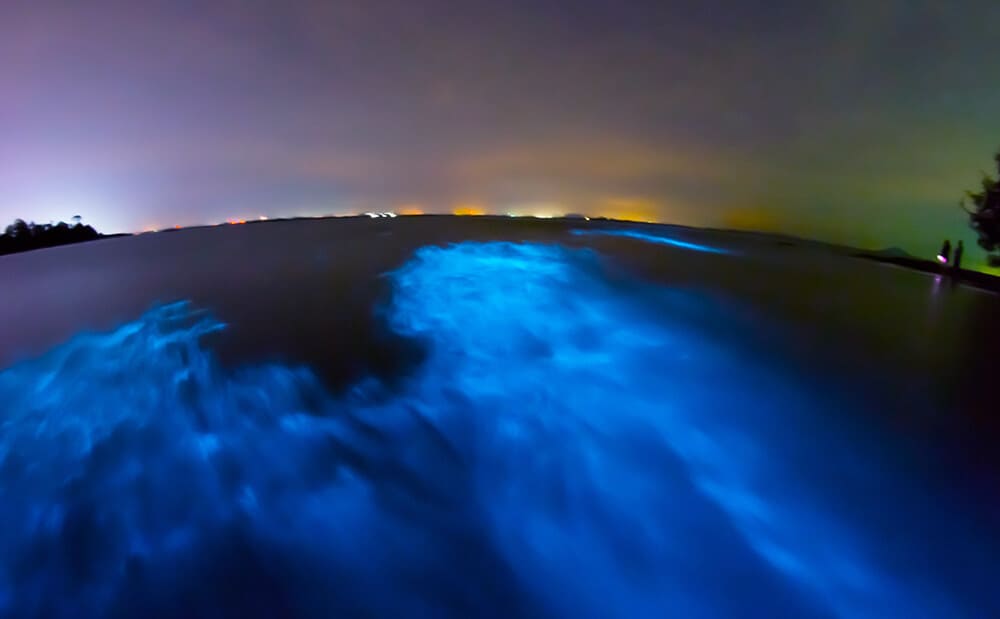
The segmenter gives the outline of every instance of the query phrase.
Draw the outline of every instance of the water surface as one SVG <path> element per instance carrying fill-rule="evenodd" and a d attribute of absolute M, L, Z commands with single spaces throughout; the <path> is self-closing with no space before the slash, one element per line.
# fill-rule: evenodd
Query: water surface
<path fill-rule="evenodd" d="M 996 297 L 916 273 L 847 258 L 826 248 L 749 235 L 580 222 L 431 218 L 288 222 L 164 233 L 5 257 L 0 268 L 8 293 L 0 310 L 0 403 L 0 610 L 15 616 L 258 616 L 398 615 L 981 617 L 1000 612 L 993 592 L 997 426 L 988 397 L 989 357 L 1000 337 L 987 318 L 1000 308 Z"/>

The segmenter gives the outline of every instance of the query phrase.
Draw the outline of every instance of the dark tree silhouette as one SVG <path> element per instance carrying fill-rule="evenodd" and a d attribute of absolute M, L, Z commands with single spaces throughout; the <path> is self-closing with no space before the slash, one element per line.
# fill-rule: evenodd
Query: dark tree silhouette
<path fill-rule="evenodd" d="M 984 173 L 979 191 L 966 191 L 966 197 L 960 202 L 970 219 L 970 225 L 976 232 L 978 236 L 978 245 L 989 253 L 988 260 L 991 265 L 1000 267 L 1000 221 L 1000 150 L 994 157 L 998 170 L 997 180 Z M 966 199 L 970 200 L 972 208 L 967 208 L 965 203 Z"/>
<path fill-rule="evenodd" d="M 16 219 L 13 223 L 6 228 L 5 235 L 13 239 L 25 239 L 31 236 L 31 226 L 21 219 Z"/>
<path fill-rule="evenodd" d="M 75 217 L 76 223 L 72 226 L 64 222 L 38 225 L 18 219 L 12 224 L 6 227 L 5 231 L 0 237 L 0 255 L 9 254 L 43 248 L 82 242 L 97 239 L 102 237 L 93 227 L 83 224 Z"/>

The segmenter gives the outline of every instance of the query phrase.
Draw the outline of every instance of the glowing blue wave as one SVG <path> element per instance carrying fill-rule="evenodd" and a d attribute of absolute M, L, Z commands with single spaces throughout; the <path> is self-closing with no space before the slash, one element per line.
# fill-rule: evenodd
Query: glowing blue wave
<path fill-rule="evenodd" d="M 730 250 L 679 240 L 671 237 L 640 232 L 636 230 L 615 230 L 593 229 L 574 229 L 570 233 L 580 236 L 618 236 L 640 240 L 647 242 L 672 246 L 684 249 L 707 253 L 724 254 L 731 254 Z"/>
<path fill-rule="evenodd" d="M 885 568 L 863 530 L 831 515 L 814 480 L 835 464 L 801 436 L 788 434 L 786 418 L 802 423 L 816 405 L 705 337 L 671 312 L 671 297 L 606 282 L 595 254 L 552 246 L 467 243 L 422 250 L 391 278 L 395 295 L 383 310 L 388 326 L 428 345 L 428 361 L 398 392 L 363 383 L 347 398 L 332 398 L 307 368 L 265 365 L 224 372 L 199 339 L 224 325 L 182 303 L 161 307 L 111 333 L 80 336 L 45 356 L 0 373 L 0 609 L 0 615 L 120 616 L 220 615 L 232 616 L 431 615 L 463 616 L 690 617 L 953 616 L 951 603 L 926 583 Z M 828 452 L 844 447 L 827 438 Z"/>

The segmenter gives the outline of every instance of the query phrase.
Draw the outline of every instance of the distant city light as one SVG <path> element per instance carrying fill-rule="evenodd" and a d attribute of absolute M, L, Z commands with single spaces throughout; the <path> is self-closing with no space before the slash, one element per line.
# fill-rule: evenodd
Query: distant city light
<path fill-rule="evenodd" d="M 453 210 L 453 215 L 462 215 L 466 216 L 475 215 L 473 216 L 485 215 L 485 209 L 481 206 L 473 204 L 463 204 L 455 207 Z"/>

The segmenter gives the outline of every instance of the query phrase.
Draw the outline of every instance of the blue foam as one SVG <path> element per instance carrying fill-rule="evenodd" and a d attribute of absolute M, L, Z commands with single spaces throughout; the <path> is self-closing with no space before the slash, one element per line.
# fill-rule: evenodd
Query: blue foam
<path fill-rule="evenodd" d="M 722 254 L 731 254 L 730 250 L 689 242 L 662 235 L 655 235 L 627 229 L 618 230 L 596 229 L 574 229 L 570 233 L 581 236 L 617 236 L 635 239 L 651 243 L 667 245 L 683 249 L 707 253 Z"/>

